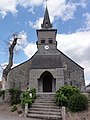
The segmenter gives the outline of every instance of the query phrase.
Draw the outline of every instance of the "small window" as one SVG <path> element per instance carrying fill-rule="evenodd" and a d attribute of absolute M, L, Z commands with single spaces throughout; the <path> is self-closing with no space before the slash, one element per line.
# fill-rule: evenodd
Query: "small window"
<path fill-rule="evenodd" d="M 51 38 L 49 38 L 49 43 L 53 43 L 53 39 Z"/>
<path fill-rule="evenodd" d="M 41 43 L 45 43 L 45 38 L 41 38 Z"/>

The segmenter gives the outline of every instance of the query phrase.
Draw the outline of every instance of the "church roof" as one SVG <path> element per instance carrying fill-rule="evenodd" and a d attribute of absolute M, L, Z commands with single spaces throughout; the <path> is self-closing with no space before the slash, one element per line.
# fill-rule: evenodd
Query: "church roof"
<path fill-rule="evenodd" d="M 52 28 L 52 24 L 51 24 L 48 11 L 47 6 L 46 8 L 44 16 L 43 23 L 42 25 L 41 23 L 41 27 L 44 29 L 47 29 Z"/>
<path fill-rule="evenodd" d="M 36 69 L 36 68 L 40 69 L 43 68 L 41 69 L 46 68 L 61 68 L 62 66 L 61 57 L 57 55 L 37 55 L 33 56 L 33 58 L 31 60 L 31 68 Z"/>
<path fill-rule="evenodd" d="M 63 62 L 61 58 L 63 58 L 60 56 L 63 55 L 69 60 L 75 64 L 80 68 L 83 70 L 84 68 L 79 65 L 70 58 L 63 53 L 57 49 L 57 51 L 61 53 L 61 55 L 44 55 L 37 54 L 38 52 L 38 51 L 28 60 L 12 68 L 11 70 L 16 68 L 26 63 L 29 63 L 30 60 L 30 68 L 33 69 L 42 69 L 49 68 L 47 69 L 52 68 L 62 68 L 63 66 L 62 67 L 62 62 Z"/>

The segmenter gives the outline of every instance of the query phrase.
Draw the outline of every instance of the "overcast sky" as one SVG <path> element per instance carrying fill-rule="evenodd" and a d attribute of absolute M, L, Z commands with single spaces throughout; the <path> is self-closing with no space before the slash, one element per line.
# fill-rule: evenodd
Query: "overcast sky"
<path fill-rule="evenodd" d="M 8 48 L 10 44 L 9 44 L 12 40 L 12 35 L 13 33 L 17 33 L 22 39 L 18 40 L 18 43 L 15 49 L 14 58 L 14 65 L 16 65 L 23 62 L 27 60 L 35 53 L 37 49 L 36 42 L 37 40 L 36 29 L 39 29 L 42 22 L 46 5 L 46 4 L 45 0 L 0 0 L 0 77 L 2 73 L 2 68 L 7 65 L 8 59 Z M 89 54 L 90 46 L 90 0 L 48 0 L 47 5 L 50 16 L 51 21 L 53 24 L 53 28 L 56 28 L 58 31 L 57 35 L 58 49 L 60 50 L 80 65 L 84 68 L 85 68 L 85 76 L 86 84 L 90 83 L 90 52 Z"/>

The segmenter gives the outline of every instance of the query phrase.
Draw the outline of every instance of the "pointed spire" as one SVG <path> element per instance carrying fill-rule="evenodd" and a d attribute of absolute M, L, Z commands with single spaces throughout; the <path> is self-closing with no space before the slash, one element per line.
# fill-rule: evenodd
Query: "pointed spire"
<path fill-rule="evenodd" d="M 44 29 L 47 29 L 52 28 L 52 24 L 51 24 L 48 11 L 47 6 L 46 8 L 44 16 L 43 23 L 42 25 L 41 23 L 41 27 Z"/>

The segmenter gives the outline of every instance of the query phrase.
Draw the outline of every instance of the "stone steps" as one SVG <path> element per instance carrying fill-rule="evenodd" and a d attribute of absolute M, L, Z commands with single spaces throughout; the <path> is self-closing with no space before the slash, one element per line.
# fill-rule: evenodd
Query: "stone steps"
<path fill-rule="evenodd" d="M 31 110 L 30 112 L 29 110 L 29 114 L 33 114 L 31 113 L 36 114 L 41 114 L 52 115 L 56 115 L 60 116 L 61 115 L 60 112 L 51 111 L 53 112 L 49 111 L 45 111 L 39 110 L 40 111 L 35 110 Z"/>
<path fill-rule="evenodd" d="M 44 100 L 40 99 L 42 100 L 36 100 L 35 103 L 55 103 L 55 101 L 54 100 L 50 101 L 52 100 Z"/>
<path fill-rule="evenodd" d="M 37 108 L 48 108 L 46 109 L 50 108 L 55 109 L 59 109 L 59 107 L 55 105 L 56 106 L 52 106 L 48 105 L 50 106 L 46 105 L 48 106 L 44 105 L 33 105 L 30 107 Z"/>
<path fill-rule="evenodd" d="M 33 103 L 34 107 L 35 105 L 38 106 L 36 105 L 43 106 L 58 106 L 56 104 L 52 102 L 53 103 L 47 103 L 49 102 L 45 103 L 46 102 L 42 103 L 44 102 L 40 103 L 42 102 L 38 103 L 40 102 L 36 103 L 37 102 Z"/>
<path fill-rule="evenodd" d="M 37 119 L 52 120 L 62 120 L 60 108 L 55 104 L 54 99 L 54 94 L 45 93 L 43 94 L 37 94 L 37 97 L 35 103 L 33 103 L 31 107 L 29 109 L 28 115 L 26 115 L 30 118 L 35 118 L 37 120 Z"/>
<path fill-rule="evenodd" d="M 53 115 L 47 115 L 35 114 L 28 114 L 28 116 L 26 117 L 32 118 L 36 118 L 36 120 L 38 119 L 51 120 L 62 120 L 62 117 L 61 116 Z"/>
<path fill-rule="evenodd" d="M 41 109 L 42 111 L 55 112 L 61 112 L 61 110 L 60 109 L 56 109 L 48 108 L 49 109 L 45 108 L 43 108 Z M 34 108 L 32 107 L 28 110 L 32 111 L 30 110 L 34 111 L 32 110 L 36 111 L 40 111 L 40 110 L 40 108 Z"/>

